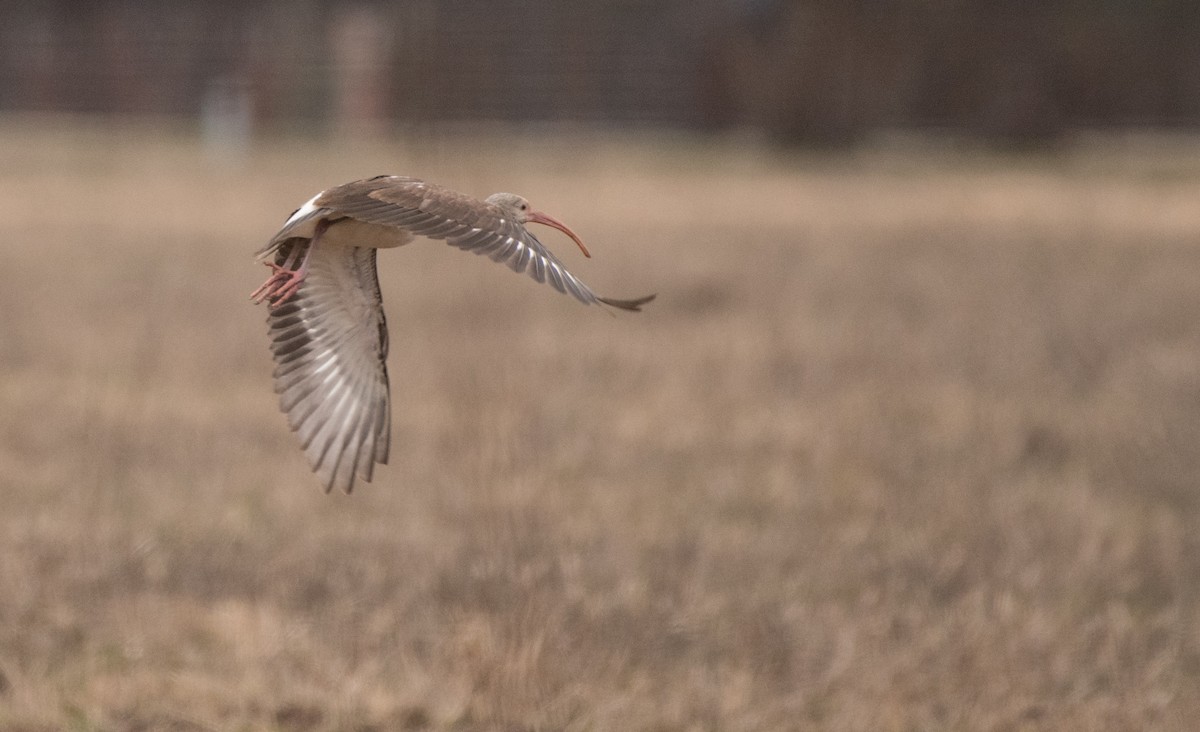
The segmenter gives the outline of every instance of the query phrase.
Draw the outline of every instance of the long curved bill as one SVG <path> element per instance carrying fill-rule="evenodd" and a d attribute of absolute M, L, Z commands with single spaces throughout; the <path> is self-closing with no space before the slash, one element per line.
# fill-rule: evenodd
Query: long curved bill
<path fill-rule="evenodd" d="M 559 230 L 569 237 L 576 243 L 583 253 L 585 257 L 591 258 L 590 253 L 579 237 L 563 223 L 548 215 L 537 211 L 529 211 L 526 215 L 526 223 L 530 222 L 543 224 Z"/>

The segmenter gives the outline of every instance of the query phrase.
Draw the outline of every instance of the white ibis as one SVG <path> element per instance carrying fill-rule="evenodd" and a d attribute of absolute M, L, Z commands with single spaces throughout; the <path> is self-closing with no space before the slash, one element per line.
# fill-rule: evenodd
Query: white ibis
<path fill-rule="evenodd" d="M 419 236 L 441 240 L 461 249 L 488 256 L 582 301 L 636 312 L 655 296 L 623 300 L 600 297 L 574 276 L 523 224 L 540 223 L 558 229 L 575 241 L 586 256 L 591 256 L 580 239 L 564 223 L 532 209 L 523 197 L 499 192 L 482 201 L 434 184 L 408 177 L 382 176 L 336 186 L 320 193 L 294 212 L 258 255 L 273 273 L 250 297 L 257 303 L 267 301 L 275 386 L 291 429 L 298 434 L 307 458 L 327 493 L 336 486 L 350 494 L 357 477 L 370 483 L 375 463 L 387 463 L 390 441 L 390 399 L 386 363 L 388 338 L 376 268 L 376 249 L 402 246 Z"/>

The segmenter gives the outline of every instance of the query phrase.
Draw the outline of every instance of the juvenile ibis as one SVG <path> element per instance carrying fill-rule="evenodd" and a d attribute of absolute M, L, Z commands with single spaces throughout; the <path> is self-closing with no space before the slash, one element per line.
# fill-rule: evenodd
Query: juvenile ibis
<path fill-rule="evenodd" d="M 528 223 L 541 223 L 565 233 L 590 257 L 581 239 L 562 222 L 532 209 L 524 197 L 500 192 L 483 201 L 413 177 L 380 176 L 325 189 L 294 212 L 257 256 L 273 273 L 250 297 L 256 303 L 267 302 L 275 388 L 291 428 L 298 436 L 308 460 L 327 493 L 336 487 L 350 494 L 357 478 L 370 483 L 375 463 L 387 463 L 390 443 L 390 401 L 387 368 L 388 337 L 376 267 L 376 249 L 403 246 L 418 237 L 445 241 L 452 246 L 491 258 L 590 305 L 597 304 L 636 312 L 655 296 L 626 300 L 598 296 L 574 275 L 524 226 Z"/>

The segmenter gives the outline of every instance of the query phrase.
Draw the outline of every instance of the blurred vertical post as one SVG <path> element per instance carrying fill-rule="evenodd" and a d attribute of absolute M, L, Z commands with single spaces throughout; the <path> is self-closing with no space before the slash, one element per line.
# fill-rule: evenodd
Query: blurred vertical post
<path fill-rule="evenodd" d="M 387 24 L 387 18 L 376 7 L 358 6 L 335 13 L 332 23 L 334 126 L 338 134 L 377 137 L 386 132 L 388 120 L 388 84 L 387 71 L 390 65 L 393 35 Z"/>
<path fill-rule="evenodd" d="M 242 162 L 249 151 L 254 123 L 254 95 L 250 84 L 244 79 L 236 75 L 224 75 L 209 80 L 201 104 L 201 135 L 205 149 L 210 157 L 226 162 Z"/>

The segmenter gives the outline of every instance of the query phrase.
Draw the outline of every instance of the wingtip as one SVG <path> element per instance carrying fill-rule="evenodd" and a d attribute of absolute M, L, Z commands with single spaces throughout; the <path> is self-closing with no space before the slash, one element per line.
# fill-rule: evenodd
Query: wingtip
<path fill-rule="evenodd" d="M 627 300 L 608 298 L 602 297 L 596 298 L 602 303 L 617 308 L 634 312 L 640 312 L 643 305 L 647 304 L 656 298 L 657 294 L 653 294 L 639 298 Z"/>
<path fill-rule="evenodd" d="M 333 495 L 336 487 L 341 494 L 350 495 L 354 492 L 355 482 L 353 475 L 347 480 L 339 481 L 335 474 L 322 484 L 323 492 L 327 495 Z"/>

